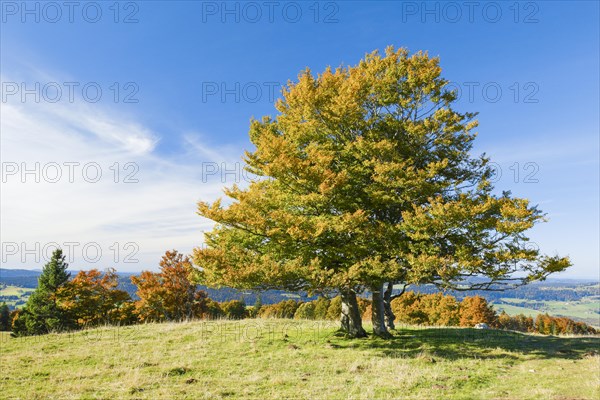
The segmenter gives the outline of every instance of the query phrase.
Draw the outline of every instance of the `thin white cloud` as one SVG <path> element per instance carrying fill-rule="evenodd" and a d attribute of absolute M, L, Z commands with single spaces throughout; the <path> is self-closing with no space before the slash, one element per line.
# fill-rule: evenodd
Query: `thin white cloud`
<path fill-rule="evenodd" d="M 189 139 L 182 143 L 182 153 L 167 158 L 156 151 L 160 136 L 141 123 L 99 104 L 27 103 L 8 101 L 1 104 L 1 148 L 3 175 L 1 198 L 2 219 L 0 225 L 3 254 L 2 267 L 17 268 L 39 268 L 45 261 L 37 256 L 47 244 L 56 243 L 67 249 L 72 246 L 72 268 L 102 268 L 114 266 L 123 271 L 155 268 L 164 250 L 175 248 L 188 253 L 203 240 L 203 231 L 210 229 L 213 223 L 196 215 L 196 203 L 199 199 L 212 200 L 222 195 L 222 188 L 227 185 L 219 174 L 213 174 L 200 180 L 207 153 L 213 162 L 231 162 L 219 150 L 197 145 L 190 149 Z M 127 256 L 139 259 L 138 263 L 124 263 Z M 100 248 L 103 256 L 96 261 L 95 251 Z M 14 252 L 13 242 L 18 247 L 17 254 L 7 254 Z M 95 183 L 97 169 L 102 173 Z M 35 172 L 23 173 L 24 168 Z M 61 174 L 60 179 L 56 180 L 58 170 Z M 67 245 L 75 241 L 79 245 Z"/>

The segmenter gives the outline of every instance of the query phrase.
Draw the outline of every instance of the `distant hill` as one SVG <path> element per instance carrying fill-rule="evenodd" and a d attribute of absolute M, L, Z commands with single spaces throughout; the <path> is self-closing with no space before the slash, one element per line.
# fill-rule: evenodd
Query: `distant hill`
<path fill-rule="evenodd" d="M 518 288 L 500 292 L 481 291 L 446 291 L 460 300 L 466 296 L 479 295 L 494 303 L 502 303 L 506 298 L 542 301 L 555 301 L 568 302 L 579 301 L 585 298 L 600 296 L 600 284 L 595 280 L 552 278 L 542 282 L 537 282 Z M 13 269 L 6 269 L 0 268 L 0 283 L 28 288 L 36 288 L 40 270 Z M 217 301 L 225 301 L 234 299 L 239 300 L 243 299 L 247 304 L 253 304 L 258 296 L 258 292 L 247 290 L 238 290 L 225 287 L 217 289 L 200 286 L 200 288 L 207 291 L 209 297 Z M 291 298 L 302 300 L 314 299 L 316 296 L 309 296 L 303 292 L 294 293 L 276 290 L 260 292 L 261 300 L 264 304 L 270 304 Z M 127 272 L 118 272 L 119 278 L 119 288 L 126 291 L 135 299 L 136 286 L 131 283 L 130 277 L 137 273 Z M 410 285 L 407 290 L 425 293 L 433 293 L 439 291 L 434 285 Z M 72 275 L 78 274 L 78 270 L 71 270 Z"/>
<path fill-rule="evenodd" d="M 547 313 L 557 316 L 565 316 L 600 328 L 600 285 L 597 281 L 574 279 L 550 279 L 514 289 L 500 292 L 480 291 L 446 291 L 460 300 L 467 296 L 479 295 L 485 298 L 498 310 L 503 310 L 512 315 L 522 313 L 526 315 L 535 315 L 539 313 Z M 271 304 L 290 299 L 306 301 L 315 299 L 317 296 L 309 296 L 304 292 L 293 293 L 279 290 L 270 290 L 258 293 L 250 290 L 239 290 L 226 287 L 215 289 L 199 285 L 200 289 L 205 290 L 211 299 L 221 302 L 231 300 L 243 300 L 249 305 L 253 305 L 260 294 L 262 304 Z M 15 286 L 23 288 L 33 289 L 37 287 L 40 270 L 14 269 L 0 269 L 0 285 Z M 131 276 L 137 274 L 129 272 L 118 272 L 119 280 L 118 288 L 127 292 L 135 300 L 139 299 L 136 295 L 137 288 L 131 281 Z M 430 285 L 410 285 L 407 290 L 423 293 L 434 293 L 440 291 L 437 287 Z M 18 307 L 25 303 L 26 297 L 22 297 L 13 305 Z M 9 301 L 14 301 L 14 299 L 0 296 L 0 300 Z M 70 270 L 73 277 L 80 271 Z M 368 298 L 370 293 L 366 292 L 361 295 Z"/>
<path fill-rule="evenodd" d="M 16 277 L 36 277 L 40 275 L 42 270 L 15 269 L 6 269 L 0 268 L 0 279 Z"/>
<path fill-rule="evenodd" d="M 0 268 L 0 284 L 15 286 L 26 288 L 36 288 L 38 283 L 38 278 L 41 273 L 41 270 L 9 269 Z M 254 304 L 259 294 L 257 292 L 245 290 L 239 290 L 225 287 L 217 289 L 199 285 L 200 289 L 205 290 L 210 298 L 217 301 L 239 300 L 243 300 L 250 305 Z M 293 293 L 277 290 L 270 290 L 260 293 L 261 300 L 263 304 L 273 304 L 291 298 L 306 301 L 316 299 L 316 296 L 309 296 L 305 293 Z M 137 299 L 136 293 L 137 287 L 131 282 L 130 277 L 138 273 L 126 272 L 117 272 L 119 279 L 119 284 L 118 288 L 129 293 L 134 300 Z M 80 271 L 76 270 L 69 270 L 73 277 Z"/>

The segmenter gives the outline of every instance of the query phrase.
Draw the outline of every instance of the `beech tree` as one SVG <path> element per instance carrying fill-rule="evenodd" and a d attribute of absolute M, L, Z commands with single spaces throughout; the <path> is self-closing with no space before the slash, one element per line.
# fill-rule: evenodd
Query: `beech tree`
<path fill-rule="evenodd" d="M 221 303 L 221 308 L 227 318 L 232 319 L 242 319 L 248 315 L 248 313 L 246 309 L 246 305 L 244 301 L 236 300 L 232 300 Z"/>
<path fill-rule="evenodd" d="M 460 320 L 459 322 L 460 326 L 471 327 L 479 323 L 485 323 L 491 326 L 496 324 L 497 316 L 492 306 L 487 303 L 486 299 L 480 296 L 475 296 L 471 297 L 467 296 L 460 302 Z"/>
<path fill-rule="evenodd" d="M 276 105 L 278 115 L 251 121 L 250 138 L 256 149 L 245 154 L 247 170 L 258 177 L 246 188 L 227 187 L 228 204 L 199 202 L 198 214 L 217 222 L 214 230 L 205 235 L 206 247 L 194 250 L 194 261 L 200 268 L 199 278 L 205 284 L 257 289 L 271 288 L 317 292 L 338 291 L 342 300 L 341 328 L 353 337 L 365 336 L 356 294 L 367 289 L 372 295 L 372 318 L 374 335 L 390 337 L 385 323 L 386 297 L 390 313 L 391 289 L 395 283 L 435 283 L 449 288 L 464 284 L 469 277 L 485 277 L 486 281 L 472 288 L 544 279 L 550 273 L 564 270 L 571 264 L 567 258 L 543 256 L 529 245 L 525 232 L 544 219 L 543 214 L 527 200 L 512 197 L 507 191 L 497 196 L 490 181 L 493 172 L 485 155 L 476 157 L 471 154 L 477 123 L 474 113 L 462 113 L 452 108 L 457 96 L 441 75 L 439 60 L 421 52 L 410 55 L 407 50 L 388 47 L 383 55 L 376 51 L 367 55 L 356 66 L 329 68 L 316 77 L 307 69 L 285 87 Z M 516 271 L 523 272 L 518 278 L 513 277 Z"/>
<path fill-rule="evenodd" d="M 123 318 L 123 310 L 128 310 L 131 299 L 127 292 L 117 289 L 118 283 L 118 276 L 115 269 L 111 268 L 103 273 L 96 269 L 81 271 L 70 281 L 57 291 L 57 296 L 62 307 L 71 314 L 79 325 L 83 326 L 114 323 L 115 322 L 127 322 L 127 318 Z"/>
<path fill-rule="evenodd" d="M 139 288 L 136 293 L 140 299 L 136 303 L 136 310 L 141 321 L 183 320 L 201 316 L 205 313 L 205 309 L 207 296 L 205 292 L 197 289 L 196 284 L 189 280 L 193 270 L 190 258 L 174 250 L 165 253 L 160 262 L 160 272 L 156 273 L 144 271 L 138 276 L 132 276 L 131 281 Z"/>

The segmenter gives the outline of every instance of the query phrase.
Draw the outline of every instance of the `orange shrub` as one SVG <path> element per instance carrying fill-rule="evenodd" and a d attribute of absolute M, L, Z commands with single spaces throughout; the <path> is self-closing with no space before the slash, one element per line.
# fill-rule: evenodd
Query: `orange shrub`
<path fill-rule="evenodd" d="M 460 320 L 459 322 L 460 326 L 471 327 L 479 323 L 485 323 L 491 326 L 496 325 L 497 316 L 492 306 L 488 304 L 486 299 L 477 295 L 472 297 L 466 296 L 460 304 Z"/>

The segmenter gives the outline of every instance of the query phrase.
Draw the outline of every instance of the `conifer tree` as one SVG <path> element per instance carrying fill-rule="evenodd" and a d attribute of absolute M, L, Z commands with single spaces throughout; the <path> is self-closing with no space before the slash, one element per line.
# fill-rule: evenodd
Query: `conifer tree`
<path fill-rule="evenodd" d="M 1 306 L 0 307 L 0 331 L 9 331 L 11 328 L 10 315 L 10 311 L 8 306 L 3 302 Z"/>
<path fill-rule="evenodd" d="M 70 273 L 67 272 L 68 265 L 65 261 L 65 257 L 61 249 L 56 249 L 53 253 L 51 259 L 44 267 L 38 281 L 38 286 L 29 298 L 24 308 L 18 317 L 19 321 L 14 326 L 13 334 L 18 335 L 28 335 L 43 334 L 55 331 L 62 331 L 74 327 L 74 322 L 72 317 L 66 308 L 61 305 L 57 295 L 60 289 L 66 285 L 70 277 Z"/>
<path fill-rule="evenodd" d="M 256 297 L 256 299 L 254 305 L 252 309 L 252 316 L 257 317 L 263 305 L 262 302 L 262 300 L 259 292 Z"/>

